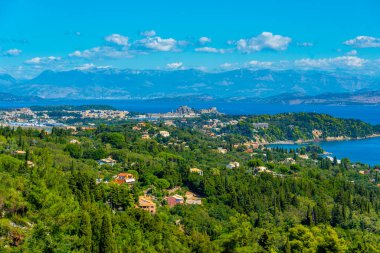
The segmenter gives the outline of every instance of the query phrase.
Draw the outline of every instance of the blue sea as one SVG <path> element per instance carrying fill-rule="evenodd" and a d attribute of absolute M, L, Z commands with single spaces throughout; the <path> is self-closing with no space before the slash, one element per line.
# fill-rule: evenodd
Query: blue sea
<path fill-rule="evenodd" d="M 28 107 L 34 105 L 80 105 L 89 104 L 110 105 L 120 110 L 127 110 L 133 112 L 140 112 L 144 113 L 151 112 L 155 112 L 160 113 L 173 111 L 181 105 L 186 105 L 196 109 L 215 107 L 221 112 L 226 114 L 239 115 L 270 114 L 274 114 L 290 112 L 312 112 L 329 114 L 335 117 L 359 119 L 374 125 L 380 124 L 380 106 L 366 106 L 360 105 L 338 106 L 316 105 L 262 105 L 258 104 L 233 102 L 229 103 L 215 102 L 180 102 L 145 101 L 101 100 L 64 100 L 45 100 L 41 102 L 20 103 L 8 102 L 0 102 L 0 109 L 6 109 L 24 107 Z M 359 161 L 371 165 L 380 164 L 380 138 L 371 138 L 373 139 L 329 142 L 323 142 L 318 144 L 325 150 L 332 153 L 340 159 L 346 157 L 353 161 Z M 290 148 L 294 148 L 294 146 L 286 146 Z"/>
<path fill-rule="evenodd" d="M 380 165 L 380 138 L 371 138 L 367 139 L 355 140 L 342 141 L 320 142 L 314 144 L 321 146 L 323 149 L 332 154 L 329 156 L 335 156 L 339 159 L 345 158 L 349 158 L 351 162 L 359 162 L 373 166 L 376 165 Z M 280 147 L 288 149 L 297 149 L 308 144 L 274 144 L 270 147 Z"/>

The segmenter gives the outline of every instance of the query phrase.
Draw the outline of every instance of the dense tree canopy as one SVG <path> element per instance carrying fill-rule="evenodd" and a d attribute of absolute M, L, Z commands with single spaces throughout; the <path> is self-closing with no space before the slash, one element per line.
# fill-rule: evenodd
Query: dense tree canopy
<path fill-rule="evenodd" d="M 159 122 L 148 122 L 138 130 L 132 130 L 139 122 L 132 121 L 124 124 L 108 125 L 98 125 L 96 130 L 79 130 L 75 132 L 55 128 L 48 134 L 29 129 L 0 128 L 0 246 L 3 252 L 256 252 L 380 252 L 380 210 L 379 169 L 358 163 L 353 165 L 348 159 L 342 159 L 341 163 L 320 156 L 320 148 L 313 146 L 295 150 L 257 148 L 254 153 L 248 153 L 233 144 L 245 142 L 248 135 L 253 135 L 252 128 L 243 124 L 225 128 L 226 134 L 221 137 L 214 137 L 177 123 L 177 127 L 168 127 Z M 284 139 L 310 138 L 312 129 L 321 129 L 325 134 L 337 136 L 342 135 L 363 136 L 373 132 L 364 123 L 352 120 L 345 122 L 324 115 L 312 114 L 260 116 L 248 120 L 249 124 L 256 122 L 278 122 L 267 129 L 258 129 L 271 138 Z M 202 205 L 188 204 L 169 208 L 165 198 L 173 188 L 183 197 L 188 190 L 202 197 Z M 136 207 L 140 196 L 145 194 L 153 197 L 158 209 L 154 215 Z M 129 172 L 137 180 L 132 187 L 111 183 L 119 172 Z M 99 165 L 97 160 L 110 157 L 118 162 L 114 165 Z M 226 168 L 227 163 L 238 161 L 240 166 L 233 169 Z M 170 137 L 163 138 L 158 135 L 160 130 L 170 131 Z M 286 132 L 290 124 L 301 131 Z M 200 168 L 203 174 L 190 172 L 190 168 Z M 214 152 L 218 147 L 225 148 L 226 153 Z M 300 154 L 308 154 L 311 159 L 300 159 Z M 147 131 L 151 139 L 140 138 Z M 268 172 L 260 172 L 259 167 L 265 167 Z"/>

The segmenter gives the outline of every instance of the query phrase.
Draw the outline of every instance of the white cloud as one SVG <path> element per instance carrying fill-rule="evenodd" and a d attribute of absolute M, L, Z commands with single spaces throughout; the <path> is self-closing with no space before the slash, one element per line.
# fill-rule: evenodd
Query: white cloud
<path fill-rule="evenodd" d="M 113 43 L 117 45 L 124 46 L 129 46 L 129 38 L 125 36 L 123 36 L 119 34 L 112 34 L 110 35 L 105 37 L 104 39 L 108 42 Z"/>
<path fill-rule="evenodd" d="M 141 35 L 147 37 L 152 37 L 156 35 L 156 31 L 152 30 L 148 30 L 148 31 L 141 32 Z"/>
<path fill-rule="evenodd" d="M 183 63 L 181 62 L 172 62 L 174 63 L 170 63 L 166 65 L 167 68 L 173 70 L 183 69 Z"/>
<path fill-rule="evenodd" d="M 134 46 L 138 49 L 142 50 L 163 51 L 167 52 L 170 51 L 177 51 L 179 46 L 183 45 L 186 42 L 182 41 L 178 41 L 172 38 L 169 38 L 165 39 L 158 36 L 154 36 L 156 37 L 147 37 L 140 40 L 135 41 Z"/>
<path fill-rule="evenodd" d="M 86 70 L 94 68 L 97 68 L 95 67 L 97 66 L 92 63 L 87 63 L 85 64 L 84 64 L 75 68 L 75 69 L 82 70 Z"/>
<path fill-rule="evenodd" d="M 314 44 L 310 42 L 299 42 L 298 41 L 297 46 L 302 47 L 312 47 Z"/>
<path fill-rule="evenodd" d="M 352 55 L 357 55 L 358 51 L 357 53 L 357 50 L 352 50 L 346 53 L 348 55 L 354 56 Z"/>
<path fill-rule="evenodd" d="M 358 48 L 367 48 L 376 47 L 380 47 L 380 38 L 378 38 L 367 36 L 357 36 L 356 38 L 349 40 L 345 41 L 344 44 Z"/>
<path fill-rule="evenodd" d="M 256 68 L 260 69 L 263 68 L 267 68 L 271 67 L 273 63 L 272 62 L 260 61 L 253 60 L 249 62 L 245 65 L 248 67 L 252 68 Z"/>
<path fill-rule="evenodd" d="M 326 70 L 340 68 L 359 68 L 364 66 L 364 65 L 369 61 L 355 56 L 339 56 L 341 57 L 330 58 L 312 59 L 308 58 L 299 60 L 297 60 L 294 62 L 296 66 L 307 69 L 310 68 L 324 69 Z"/>
<path fill-rule="evenodd" d="M 26 64 L 36 65 L 41 64 L 47 64 L 53 62 L 59 61 L 63 58 L 60 57 L 50 56 L 48 57 L 36 57 L 25 61 Z"/>
<path fill-rule="evenodd" d="M 163 38 L 154 35 L 157 33 L 153 30 L 140 33 L 146 37 L 138 40 L 132 41 L 127 37 L 119 34 L 112 34 L 103 38 L 107 43 L 103 45 L 87 49 L 81 51 L 77 50 L 69 54 L 69 57 L 84 58 L 131 58 L 137 54 L 146 54 L 150 52 L 177 52 L 189 44 L 189 42 L 181 40 L 177 40 L 172 38 Z"/>
<path fill-rule="evenodd" d="M 211 47 L 203 47 L 199 48 L 195 48 L 195 51 L 198 52 L 216 53 L 220 53 L 223 54 L 227 52 L 227 50 L 223 49 L 219 49 Z"/>
<path fill-rule="evenodd" d="M 137 54 L 142 54 L 150 52 L 155 52 L 162 51 L 167 52 L 171 51 L 172 52 L 179 51 L 179 47 L 180 48 L 188 44 L 186 41 L 178 41 L 172 38 L 162 38 L 158 36 L 150 37 L 150 36 L 142 38 L 142 39 L 130 42 L 129 38 L 125 36 L 118 34 L 113 34 L 105 37 L 105 41 L 110 42 L 106 45 L 100 46 L 88 49 L 81 51 L 77 50 L 69 54 L 70 57 L 87 58 L 130 58 Z M 148 35 L 152 35 L 156 32 L 152 31 L 148 31 L 144 34 Z"/>
<path fill-rule="evenodd" d="M 207 43 L 210 43 L 212 41 L 211 38 L 206 37 L 202 37 L 199 39 L 199 43 L 203 45 Z"/>
<path fill-rule="evenodd" d="M 21 54 L 22 52 L 22 50 L 14 48 L 15 49 L 10 49 L 6 51 L 3 52 L 3 55 L 6 56 L 17 56 Z"/>
<path fill-rule="evenodd" d="M 220 69 L 224 71 L 228 70 L 232 70 L 240 68 L 238 67 L 240 66 L 236 63 L 231 63 L 227 62 L 225 63 L 224 63 L 220 65 L 219 66 Z"/>
<path fill-rule="evenodd" d="M 69 54 L 70 57 L 83 57 L 84 53 L 83 54 L 84 50 L 83 52 L 81 51 L 77 50 Z"/>
<path fill-rule="evenodd" d="M 264 32 L 259 35 L 255 37 L 253 37 L 249 39 L 242 39 L 238 40 L 236 44 L 239 51 L 245 53 L 249 53 L 256 52 L 260 51 L 264 49 L 269 49 L 279 51 L 286 50 L 291 41 L 291 38 L 282 36 L 280 35 L 274 35 L 270 32 Z"/>
<path fill-rule="evenodd" d="M 96 47 L 89 49 L 88 49 L 81 51 L 77 50 L 69 54 L 70 57 L 87 58 L 119 58 L 132 57 L 132 56 L 126 47 L 121 48 L 121 49 L 109 46 L 99 46 L 101 47 Z"/>
<path fill-rule="evenodd" d="M 96 66 L 95 64 L 91 63 L 88 63 L 84 64 L 75 68 L 75 69 L 82 70 L 97 69 L 104 69 L 111 68 L 111 66 Z"/>

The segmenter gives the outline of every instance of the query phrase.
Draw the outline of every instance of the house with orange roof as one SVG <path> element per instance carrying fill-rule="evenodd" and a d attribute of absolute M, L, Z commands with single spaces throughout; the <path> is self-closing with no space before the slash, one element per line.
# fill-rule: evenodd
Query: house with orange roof
<path fill-rule="evenodd" d="M 115 183 L 120 185 L 124 184 L 128 184 L 129 185 L 135 183 L 136 179 L 135 179 L 133 174 L 127 173 L 119 173 L 113 181 Z"/>
<path fill-rule="evenodd" d="M 26 151 L 22 150 L 17 150 L 13 152 L 15 155 L 25 155 L 26 153 Z"/>
<path fill-rule="evenodd" d="M 151 198 L 144 196 L 140 196 L 139 199 L 138 208 L 142 209 L 143 210 L 147 211 L 153 214 L 157 213 L 156 212 L 156 204 L 153 202 Z"/>

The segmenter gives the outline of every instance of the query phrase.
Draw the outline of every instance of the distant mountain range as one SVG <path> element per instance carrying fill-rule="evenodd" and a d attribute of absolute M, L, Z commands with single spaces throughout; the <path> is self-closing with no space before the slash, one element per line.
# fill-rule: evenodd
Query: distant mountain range
<path fill-rule="evenodd" d="M 155 70 L 123 70 L 110 68 L 106 69 L 74 70 L 57 72 L 48 70 L 43 72 L 38 76 L 29 80 L 16 80 L 9 75 L 0 75 L 0 87 L 3 92 L 25 97 L 38 97 L 46 99 L 160 99 L 193 98 L 211 100 L 247 100 L 263 102 L 296 104 L 301 103 L 330 103 L 333 99 L 333 103 L 380 103 L 378 92 L 372 92 L 380 89 L 380 77 L 353 75 L 336 72 L 285 70 L 284 71 L 243 69 L 214 73 L 210 73 L 192 69 L 171 71 Z"/>

